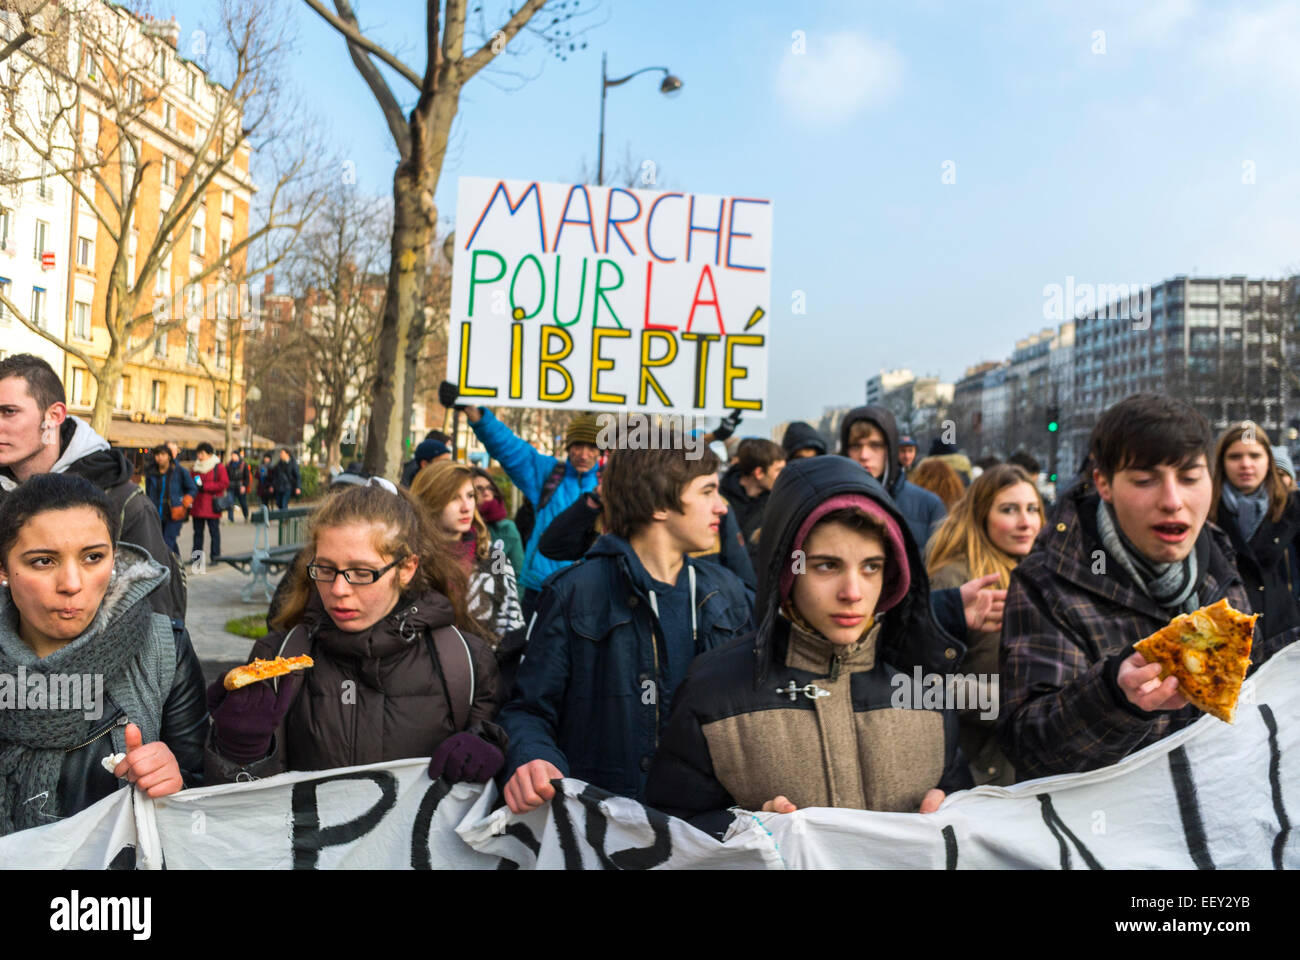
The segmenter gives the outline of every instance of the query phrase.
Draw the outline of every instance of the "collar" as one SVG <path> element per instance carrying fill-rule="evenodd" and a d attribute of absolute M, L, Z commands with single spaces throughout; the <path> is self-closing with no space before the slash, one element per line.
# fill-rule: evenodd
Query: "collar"
<path fill-rule="evenodd" d="M 806 626 L 801 618 L 791 619 L 785 659 L 785 665 L 793 669 L 803 670 L 836 679 L 841 671 L 852 673 L 867 672 L 873 669 L 876 662 L 877 642 L 881 626 L 880 621 L 875 621 L 868 630 L 856 643 L 848 645 L 833 644 L 819 633 Z"/>

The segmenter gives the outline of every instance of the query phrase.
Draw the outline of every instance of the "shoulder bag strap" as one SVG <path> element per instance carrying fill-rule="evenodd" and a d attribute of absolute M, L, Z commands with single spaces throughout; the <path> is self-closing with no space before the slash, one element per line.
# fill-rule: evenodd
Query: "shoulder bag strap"
<path fill-rule="evenodd" d="M 458 731 L 464 731 L 469 725 L 471 707 L 475 696 L 475 675 L 472 654 L 467 642 L 455 626 L 446 626 L 426 633 L 431 655 L 441 671 L 447 687 L 453 722 Z"/>

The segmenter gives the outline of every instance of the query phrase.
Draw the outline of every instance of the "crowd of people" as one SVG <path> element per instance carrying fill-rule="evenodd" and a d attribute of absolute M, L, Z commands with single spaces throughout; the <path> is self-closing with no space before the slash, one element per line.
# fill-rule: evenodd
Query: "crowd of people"
<path fill-rule="evenodd" d="M 1091 434 L 1089 462 L 1049 505 L 1025 462 L 977 462 L 939 441 L 925 458 L 884 406 L 860 406 L 843 419 L 836 449 L 807 423 L 792 424 L 781 441 L 735 437 L 736 415 L 701 439 L 729 450 L 601 448 L 595 416 L 574 416 L 557 457 L 535 450 L 486 408 L 460 405 L 454 386 L 443 384 L 442 403 L 460 409 L 501 474 L 458 462 L 446 436 L 427 437 L 399 478 L 367 477 L 357 463 L 336 475 L 312 515 L 306 543 L 280 584 L 251 659 L 311 654 L 314 668 L 227 692 L 220 678 L 206 688 L 187 630 L 176 538 L 189 515 L 196 545 L 220 553 L 220 521 L 253 489 L 282 506 L 302 485 L 288 452 L 253 467 L 201 444 L 192 471 L 179 466 L 176 449 L 156 448 L 142 491 L 123 456 L 67 411 L 62 384 L 45 363 L 27 355 L 0 360 L 0 672 L 102 674 L 104 711 L 89 720 L 80 705 L 0 711 L 0 835 L 66 818 L 128 783 L 156 798 L 190 786 L 426 756 L 431 778 L 496 783 L 511 812 L 533 811 L 554 797 L 556 780 L 571 776 L 687 820 L 720 839 L 737 807 L 780 814 L 815 805 L 929 814 L 954 790 L 1104 767 L 1201 716 L 1133 645 L 1176 616 L 1227 597 L 1238 610 L 1259 612 L 1252 671 L 1300 635 L 1300 507 L 1291 460 L 1255 423 L 1236 424 L 1217 439 L 1193 407 L 1159 394 L 1136 394 L 1105 411 Z M 921 677 L 962 673 L 996 680 L 1001 694 L 997 714 L 921 705 Z M 511 518 L 502 489 L 506 479 L 527 503 Z"/>

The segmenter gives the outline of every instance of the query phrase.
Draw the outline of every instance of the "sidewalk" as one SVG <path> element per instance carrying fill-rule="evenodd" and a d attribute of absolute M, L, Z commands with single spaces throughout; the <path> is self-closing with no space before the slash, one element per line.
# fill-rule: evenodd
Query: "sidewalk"
<path fill-rule="evenodd" d="M 186 624 L 208 683 L 234 666 L 246 663 L 254 640 L 226 632 L 225 625 L 229 620 L 267 612 L 265 596 L 259 592 L 249 604 L 241 601 L 241 591 L 252 579 L 227 565 L 209 562 L 199 573 L 189 561 L 193 540 L 193 524 L 188 521 L 178 537 L 182 560 L 187 560 L 188 598 Z M 244 522 L 237 509 L 235 524 L 223 518 L 220 529 L 222 552 L 227 554 L 248 553 L 253 549 L 255 526 Z M 273 590 L 281 574 L 271 574 L 269 578 Z M 274 546 L 276 532 L 273 524 L 270 537 Z M 205 552 L 210 551 L 211 545 L 205 536 Z"/>

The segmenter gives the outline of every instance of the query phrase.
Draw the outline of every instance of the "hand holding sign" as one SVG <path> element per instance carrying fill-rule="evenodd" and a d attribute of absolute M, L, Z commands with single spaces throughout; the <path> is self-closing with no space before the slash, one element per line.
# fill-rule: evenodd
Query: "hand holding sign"
<path fill-rule="evenodd" d="M 516 814 L 525 813 L 538 808 L 555 797 L 555 789 L 550 781 L 564 779 L 564 774 L 548 761 L 536 759 L 518 767 L 505 786 L 504 795 L 509 809 Z"/>
<path fill-rule="evenodd" d="M 113 771 L 115 777 L 127 779 L 153 799 L 181 791 L 184 786 L 178 763 L 170 748 L 160 740 L 144 745 L 140 728 L 132 723 L 125 727 L 126 755 Z"/>

